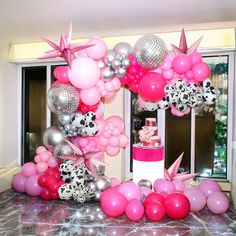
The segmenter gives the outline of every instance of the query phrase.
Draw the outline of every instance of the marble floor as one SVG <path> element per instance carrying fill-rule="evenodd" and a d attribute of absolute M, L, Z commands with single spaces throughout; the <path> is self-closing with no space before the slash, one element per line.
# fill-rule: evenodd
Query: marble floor
<path fill-rule="evenodd" d="M 215 215 L 206 210 L 198 213 L 191 213 L 186 219 L 179 221 L 173 221 L 166 217 L 161 221 L 157 223 L 151 222 L 144 218 L 141 222 L 134 223 L 130 221 L 124 216 L 118 219 L 109 218 L 104 215 L 99 206 L 99 203 L 90 203 L 82 205 L 72 201 L 43 201 L 39 198 L 35 197 L 30 197 L 24 194 L 19 194 L 12 190 L 8 190 L 0 194 L 0 235 L 8 236 L 9 235 L 85 235 L 96 235 L 100 236 L 105 235 L 123 236 L 168 235 L 198 236 L 215 235 L 236 235 L 236 212 L 229 210 L 225 215 Z"/>

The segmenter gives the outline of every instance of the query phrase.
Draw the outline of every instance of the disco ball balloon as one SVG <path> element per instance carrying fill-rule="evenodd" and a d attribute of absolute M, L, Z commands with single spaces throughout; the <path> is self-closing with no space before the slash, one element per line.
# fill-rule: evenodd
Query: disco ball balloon
<path fill-rule="evenodd" d="M 66 156 L 64 155 L 74 154 L 74 152 L 72 148 L 67 142 L 64 141 L 60 143 L 55 146 L 54 151 L 53 153 L 55 157 Z"/>
<path fill-rule="evenodd" d="M 168 51 L 166 46 L 163 40 L 157 36 L 149 34 L 142 36 L 136 43 L 134 47 L 134 54 L 139 64 L 145 68 L 149 70 L 153 69 L 159 66 L 164 60 L 167 55 Z"/>
<path fill-rule="evenodd" d="M 48 106 L 51 112 L 58 114 L 61 114 L 67 112 L 72 112 L 76 111 L 79 104 L 80 99 L 79 95 L 79 91 L 74 87 L 70 85 L 69 85 L 61 84 L 63 85 L 59 85 L 51 87 L 48 92 L 47 103 L 48 101 Z"/>

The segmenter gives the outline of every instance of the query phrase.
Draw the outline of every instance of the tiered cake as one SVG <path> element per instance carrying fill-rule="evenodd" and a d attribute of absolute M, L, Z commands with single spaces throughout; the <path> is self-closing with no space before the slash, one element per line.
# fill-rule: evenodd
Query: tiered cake
<path fill-rule="evenodd" d="M 158 134 L 158 130 L 155 118 L 146 118 L 145 124 L 139 132 L 140 143 L 133 145 L 133 181 L 137 183 L 142 179 L 146 179 L 151 181 L 153 183 L 158 178 L 164 178 L 164 148 L 161 144 L 161 140 Z"/>

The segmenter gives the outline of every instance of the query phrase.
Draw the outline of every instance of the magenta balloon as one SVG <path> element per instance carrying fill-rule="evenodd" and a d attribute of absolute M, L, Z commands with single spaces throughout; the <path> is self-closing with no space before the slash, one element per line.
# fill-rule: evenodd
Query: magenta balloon
<path fill-rule="evenodd" d="M 189 55 L 192 63 L 192 65 L 194 65 L 202 62 L 202 55 L 198 52 L 194 52 Z"/>
<path fill-rule="evenodd" d="M 22 173 L 18 173 L 15 175 L 14 176 L 12 180 L 12 185 L 14 189 L 18 192 L 22 193 L 25 192 L 26 178 Z"/>
<path fill-rule="evenodd" d="M 198 188 L 186 188 L 184 191 L 185 196 L 189 199 L 190 205 L 190 210 L 194 212 L 196 212 L 200 211 L 205 207 L 206 203 L 206 197 L 204 193 Z"/>
<path fill-rule="evenodd" d="M 206 197 L 207 197 L 213 192 L 220 192 L 222 191 L 221 188 L 217 182 L 212 180 L 205 180 L 201 182 L 198 187 L 199 187 L 199 189 L 203 191 Z"/>
<path fill-rule="evenodd" d="M 142 219 L 142 218 L 144 214 L 144 208 L 143 204 L 139 201 L 135 199 L 133 199 L 129 201 L 126 207 L 125 211 L 127 218 L 133 221 L 137 221 L 141 219 Z"/>
<path fill-rule="evenodd" d="M 194 75 L 194 79 L 201 82 L 202 81 L 208 78 L 206 77 L 209 77 L 210 73 L 210 69 L 208 65 L 209 64 L 207 64 L 203 62 L 201 63 L 196 64 L 192 67 L 192 71 Z"/>
<path fill-rule="evenodd" d="M 155 193 L 156 192 L 160 192 L 158 193 L 165 192 L 169 194 L 173 193 L 173 191 L 174 193 L 176 189 L 174 184 L 170 181 L 168 180 L 164 180 L 162 181 L 155 181 L 154 186 Z"/>
<path fill-rule="evenodd" d="M 166 82 L 166 81 L 161 74 L 153 72 L 148 72 L 142 77 L 141 78 L 139 82 L 139 95 L 146 101 L 155 102 L 162 99 L 165 95 L 164 89 L 167 83 Z"/>
<path fill-rule="evenodd" d="M 207 201 L 207 206 L 210 211 L 215 214 L 222 214 L 226 212 L 228 210 L 229 206 L 229 200 L 225 193 L 221 192 L 213 192 L 208 196 Z"/>
<path fill-rule="evenodd" d="M 114 217 L 118 217 L 124 214 L 127 203 L 127 199 L 120 193 L 112 190 L 110 191 L 104 191 L 102 194 L 100 201 L 102 210 L 107 216 Z"/>
<path fill-rule="evenodd" d="M 35 175 L 37 172 L 36 165 L 32 162 L 27 162 L 29 163 L 25 163 L 22 167 L 22 173 L 25 177 L 29 177 Z"/>
<path fill-rule="evenodd" d="M 60 82 L 64 82 L 65 83 L 69 82 L 69 79 L 67 73 L 68 67 L 66 66 L 59 66 L 55 68 L 53 73 L 55 78 L 59 80 Z"/>
<path fill-rule="evenodd" d="M 191 69 L 192 64 L 191 61 L 190 57 L 184 54 L 179 54 L 181 55 L 176 56 L 173 61 L 172 66 L 175 72 L 179 74 L 182 74 Z"/>
<path fill-rule="evenodd" d="M 28 195 L 32 196 L 36 196 L 40 195 L 42 189 L 38 184 L 38 177 L 40 176 L 36 175 L 34 175 L 30 177 L 26 180 L 26 191 Z"/>
<path fill-rule="evenodd" d="M 142 198 L 142 191 L 140 189 L 135 183 L 131 182 L 126 182 L 128 183 L 124 183 L 119 186 L 117 191 L 125 196 L 128 201 L 132 199 L 136 199 L 140 201 Z"/>

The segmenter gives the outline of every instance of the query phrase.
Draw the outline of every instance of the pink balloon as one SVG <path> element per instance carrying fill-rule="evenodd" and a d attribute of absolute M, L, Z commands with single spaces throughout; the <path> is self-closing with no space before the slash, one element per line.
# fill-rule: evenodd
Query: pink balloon
<path fill-rule="evenodd" d="M 37 146 L 36 153 L 38 155 L 39 155 L 47 151 L 47 149 L 43 146 L 39 146 L 38 148 Z"/>
<path fill-rule="evenodd" d="M 164 181 L 159 181 L 154 183 L 154 188 L 155 192 L 160 192 L 158 193 L 165 192 L 169 194 L 173 193 L 173 191 L 174 193 L 176 189 L 174 184 L 171 181 L 167 180 L 162 180 Z"/>
<path fill-rule="evenodd" d="M 100 76 L 100 70 L 97 64 L 93 59 L 86 57 L 81 57 L 74 59 L 72 62 L 71 68 L 68 69 L 68 76 L 71 83 L 76 87 L 82 89 L 88 89 L 94 87 L 98 81 Z"/>
<path fill-rule="evenodd" d="M 97 119 L 101 119 L 104 115 L 104 104 L 100 101 L 98 105 L 98 107 L 96 111 L 95 112 L 96 117 Z"/>
<path fill-rule="evenodd" d="M 40 195 L 42 189 L 43 188 L 39 186 L 38 183 L 38 177 L 40 176 L 36 175 L 34 175 L 30 177 L 26 180 L 26 191 L 28 195 L 32 196 L 36 196 Z"/>
<path fill-rule="evenodd" d="M 12 180 L 12 185 L 13 187 L 17 192 L 24 193 L 25 191 L 26 178 L 22 173 L 19 173 L 15 174 Z"/>
<path fill-rule="evenodd" d="M 127 182 L 122 184 L 118 187 L 117 191 L 125 196 L 128 201 L 132 199 L 135 199 L 141 201 L 142 199 L 142 191 L 140 189 L 135 183 L 131 182 Z"/>
<path fill-rule="evenodd" d="M 194 75 L 192 71 L 190 70 L 185 73 L 185 77 L 189 80 L 189 79 L 193 79 Z"/>
<path fill-rule="evenodd" d="M 99 136 L 103 134 L 104 129 L 106 125 L 106 122 L 102 119 L 96 119 L 95 122 L 97 124 L 98 130 L 98 134 L 97 132 L 96 136 Z"/>
<path fill-rule="evenodd" d="M 98 139 L 100 145 L 104 146 L 105 147 L 108 145 L 109 141 L 108 139 L 102 136 L 101 135 Z"/>
<path fill-rule="evenodd" d="M 185 186 L 184 182 L 178 180 L 175 180 L 171 182 L 175 185 L 176 190 L 184 191 L 185 187 Z"/>
<path fill-rule="evenodd" d="M 192 65 L 191 60 L 189 56 L 184 54 L 179 54 L 181 55 L 176 56 L 173 61 L 172 66 L 175 72 L 179 74 L 185 73 L 186 71 L 190 70 Z"/>
<path fill-rule="evenodd" d="M 199 187 L 199 189 L 203 191 L 207 198 L 212 192 L 220 192 L 222 191 L 221 188 L 217 182 L 212 180 L 205 180 L 201 182 L 198 187 Z"/>
<path fill-rule="evenodd" d="M 172 79 L 174 75 L 174 73 L 173 69 L 170 69 L 163 72 L 163 74 L 164 78 L 168 80 Z"/>
<path fill-rule="evenodd" d="M 150 188 L 146 187 L 142 187 L 139 189 L 141 189 L 143 197 L 144 198 L 148 195 L 153 192 Z"/>
<path fill-rule="evenodd" d="M 121 184 L 121 181 L 119 179 L 112 177 L 114 178 L 110 178 L 112 188 L 113 186 L 117 186 Z"/>
<path fill-rule="evenodd" d="M 46 153 L 42 153 L 40 156 L 41 161 L 43 162 L 47 162 L 50 157 L 48 153 L 49 152 L 44 152 Z"/>
<path fill-rule="evenodd" d="M 104 86 L 105 86 L 105 89 L 109 92 L 113 91 L 113 86 L 111 82 L 106 82 Z"/>
<path fill-rule="evenodd" d="M 229 206 L 229 200 L 225 193 L 221 192 L 213 192 L 208 196 L 207 201 L 207 206 L 210 211 L 215 214 L 222 214 L 226 212 L 228 210 Z"/>
<path fill-rule="evenodd" d="M 141 219 L 144 215 L 144 208 L 141 202 L 135 199 L 133 199 L 129 201 L 126 207 L 125 211 L 127 218 L 133 221 L 137 221 Z"/>
<path fill-rule="evenodd" d="M 120 148 L 118 147 L 107 146 L 106 149 L 106 153 L 110 156 L 115 156 L 119 154 Z"/>
<path fill-rule="evenodd" d="M 146 107 L 146 103 L 142 98 L 141 96 L 138 96 L 138 103 L 139 107 L 145 109 Z"/>
<path fill-rule="evenodd" d="M 198 188 L 186 188 L 184 191 L 184 195 L 189 199 L 190 205 L 190 210 L 194 212 L 196 212 L 200 211 L 205 207 L 206 203 L 206 197 L 204 193 Z"/>
<path fill-rule="evenodd" d="M 203 62 L 201 63 L 196 64 L 192 67 L 192 71 L 194 75 L 194 79 L 201 82 L 202 81 L 206 79 L 208 76 L 209 78 L 210 73 L 210 69 L 208 65 L 209 64 L 207 64 Z"/>
<path fill-rule="evenodd" d="M 111 82 L 113 86 L 113 88 L 115 91 L 120 89 L 121 85 L 121 83 L 119 79 L 117 78 L 115 78 L 111 80 Z"/>
<path fill-rule="evenodd" d="M 140 79 L 139 84 L 139 95 L 146 101 L 155 102 L 162 99 L 165 95 L 164 89 L 166 85 L 167 84 L 165 80 L 162 76 L 161 74 L 153 72 L 149 72 L 146 74 Z"/>
<path fill-rule="evenodd" d="M 129 89 L 134 93 L 138 93 L 139 91 L 139 84 L 136 82 L 130 82 L 128 85 Z"/>
<path fill-rule="evenodd" d="M 62 85 L 71 85 L 71 83 L 62 82 L 58 80 L 57 80 L 51 84 L 52 88 L 53 86 Z"/>
<path fill-rule="evenodd" d="M 194 65 L 202 62 L 202 55 L 198 52 L 194 52 L 189 55 L 192 63 L 192 65 Z"/>
<path fill-rule="evenodd" d="M 124 130 L 124 121 L 121 117 L 117 116 L 112 116 L 107 119 L 106 120 L 107 122 L 111 122 L 122 131 Z"/>
<path fill-rule="evenodd" d="M 87 43 L 89 45 L 95 45 L 88 48 L 86 48 L 86 52 L 88 56 L 89 57 L 96 60 L 101 59 L 105 54 L 107 50 L 107 46 L 106 45 L 101 39 L 97 38 L 92 38 L 94 39 L 90 39 Z"/>
<path fill-rule="evenodd" d="M 103 211 L 107 216 L 114 217 L 118 217 L 124 214 L 127 203 L 127 199 L 120 193 L 116 191 L 104 191 L 102 194 L 102 198 L 100 198 L 101 207 Z"/>
<path fill-rule="evenodd" d="M 41 162 L 40 156 L 38 155 L 37 154 L 34 158 L 34 161 L 37 163 Z"/>
<path fill-rule="evenodd" d="M 40 162 L 36 164 L 37 171 L 40 173 L 41 173 L 45 172 L 48 167 L 48 163 L 44 162 Z"/>
<path fill-rule="evenodd" d="M 48 166 L 54 168 L 58 165 L 58 163 L 54 156 L 53 156 L 49 158 L 48 162 Z"/>
<path fill-rule="evenodd" d="M 22 173 L 25 177 L 29 177 L 35 175 L 37 172 L 36 165 L 32 162 L 27 162 L 29 163 L 25 163 L 22 167 Z"/>
<path fill-rule="evenodd" d="M 128 142 L 128 138 L 125 134 L 121 134 L 119 137 L 119 147 L 125 148 L 128 144 L 129 140 Z"/>
<path fill-rule="evenodd" d="M 171 69 L 172 65 L 171 61 L 165 59 L 165 60 L 162 66 L 161 65 L 162 70 L 166 70 L 166 71 L 170 69 Z"/>
<path fill-rule="evenodd" d="M 86 89 L 82 89 L 80 92 L 81 101 L 85 104 L 88 105 L 93 105 L 97 104 L 100 100 L 101 97 L 96 87 L 91 87 L 93 88 Z"/>
<path fill-rule="evenodd" d="M 53 72 L 54 75 L 56 79 L 60 81 L 61 82 L 65 82 L 65 83 L 69 82 L 69 79 L 67 73 L 68 67 L 66 66 L 59 66 L 55 68 Z"/>
<path fill-rule="evenodd" d="M 116 136 L 112 136 L 109 140 L 109 145 L 113 147 L 115 147 L 119 146 L 119 138 Z"/>

